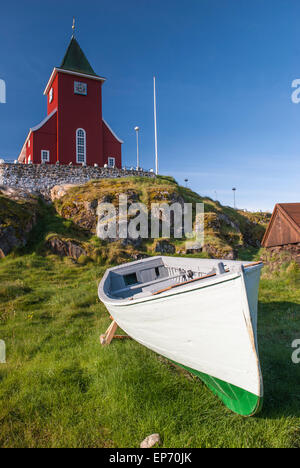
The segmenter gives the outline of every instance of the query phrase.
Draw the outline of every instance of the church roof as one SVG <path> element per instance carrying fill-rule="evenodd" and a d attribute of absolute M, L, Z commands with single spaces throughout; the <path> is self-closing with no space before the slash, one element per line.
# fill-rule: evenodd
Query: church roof
<path fill-rule="evenodd" d="M 46 96 L 57 73 L 60 72 L 72 74 L 76 74 L 79 76 L 83 76 L 88 77 L 92 79 L 104 82 L 105 78 L 101 77 L 95 73 L 85 55 L 74 36 L 73 35 L 70 42 L 60 67 L 54 69 L 46 86 L 44 93 Z"/>
<path fill-rule="evenodd" d="M 95 76 L 98 76 L 94 71 L 85 55 L 74 36 L 73 35 L 70 42 L 65 55 L 61 64 L 60 69 L 72 71 L 79 73 Z"/>

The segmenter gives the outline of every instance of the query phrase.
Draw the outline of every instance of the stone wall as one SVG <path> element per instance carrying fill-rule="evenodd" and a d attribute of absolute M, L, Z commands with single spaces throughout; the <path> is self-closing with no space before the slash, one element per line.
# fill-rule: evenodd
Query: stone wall
<path fill-rule="evenodd" d="M 298 244 L 289 244 L 278 246 L 270 247 L 266 248 L 267 252 L 272 254 L 273 256 L 280 255 L 282 256 L 282 261 L 285 262 L 295 260 L 300 266 L 300 243 L 296 243 Z"/>
<path fill-rule="evenodd" d="M 111 168 L 107 168 L 87 166 L 49 165 L 44 164 L 38 165 L 28 164 L 0 164 L 0 185 L 23 189 L 33 192 L 37 192 L 43 195 L 44 197 L 49 198 L 51 189 L 57 185 L 70 184 L 81 185 L 93 179 L 126 177 L 133 176 L 155 177 L 155 173 L 141 170 L 138 171 L 134 170 Z"/>

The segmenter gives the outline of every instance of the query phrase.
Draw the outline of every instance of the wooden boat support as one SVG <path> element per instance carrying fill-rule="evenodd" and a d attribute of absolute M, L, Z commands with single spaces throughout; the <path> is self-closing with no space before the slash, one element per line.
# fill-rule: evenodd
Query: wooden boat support
<path fill-rule="evenodd" d="M 118 324 L 113 320 L 112 322 L 104 334 L 100 335 L 100 342 L 102 346 L 106 346 L 110 344 L 113 338 L 114 339 L 121 339 L 119 340 L 126 339 L 131 339 L 131 337 L 127 335 L 115 335 L 115 333 L 118 327 Z"/>

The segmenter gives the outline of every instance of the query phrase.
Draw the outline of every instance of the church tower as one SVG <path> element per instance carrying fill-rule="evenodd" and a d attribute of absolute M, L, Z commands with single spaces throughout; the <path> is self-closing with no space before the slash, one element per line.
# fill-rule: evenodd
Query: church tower
<path fill-rule="evenodd" d="M 106 79 L 96 74 L 73 35 L 60 67 L 55 67 L 43 94 L 47 97 L 47 117 L 38 125 L 31 128 L 19 157 L 19 162 L 38 164 L 42 163 L 51 164 L 67 164 L 82 165 L 115 166 L 121 168 L 121 148 L 122 142 L 116 135 L 102 117 L 102 86 Z"/>

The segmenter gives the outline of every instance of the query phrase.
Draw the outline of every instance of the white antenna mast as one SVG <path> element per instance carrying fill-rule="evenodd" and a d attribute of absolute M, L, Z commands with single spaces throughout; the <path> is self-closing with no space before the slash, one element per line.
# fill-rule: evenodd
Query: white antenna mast
<path fill-rule="evenodd" d="M 155 172 L 157 176 L 158 174 L 158 159 L 157 140 L 157 123 L 156 104 L 156 79 L 154 75 L 153 79 L 154 85 L 154 122 L 155 140 Z"/>

